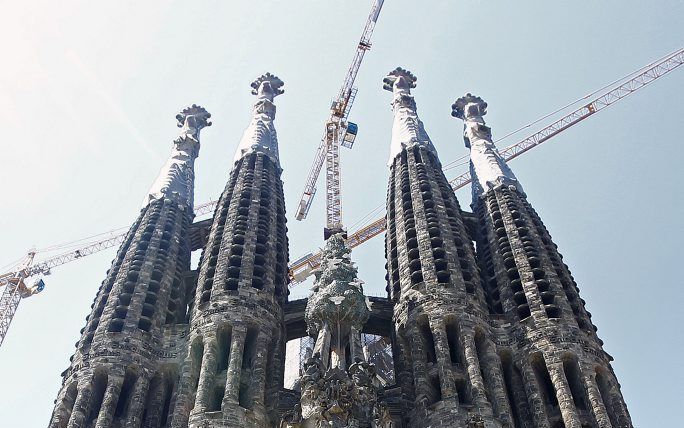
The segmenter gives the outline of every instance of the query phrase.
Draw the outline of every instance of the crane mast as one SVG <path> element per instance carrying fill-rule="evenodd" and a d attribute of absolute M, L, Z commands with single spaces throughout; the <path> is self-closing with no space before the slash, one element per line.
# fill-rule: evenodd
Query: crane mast
<path fill-rule="evenodd" d="M 316 192 L 316 183 L 324 163 L 326 164 L 326 225 L 324 234 L 326 238 L 333 233 L 343 231 L 341 219 L 340 178 L 340 164 L 339 147 L 352 148 L 357 131 L 356 123 L 346 122 L 357 92 L 354 83 L 359 71 L 364 55 L 371 47 L 371 37 L 381 10 L 384 0 L 376 0 L 368 17 L 354 57 L 336 99 L 332 103 L 330 110 L 330 116 L 326 122 L 324 135 L 317 149 L 295 216 L 296 220 L 303 220 L 307 215 Z"/>

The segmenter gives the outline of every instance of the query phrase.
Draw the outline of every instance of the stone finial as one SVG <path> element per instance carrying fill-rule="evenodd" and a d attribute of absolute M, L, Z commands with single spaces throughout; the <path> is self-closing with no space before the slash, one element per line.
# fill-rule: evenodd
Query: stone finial
<path fill-rule="evenodd" d="M 409 71 L 398 66 L 383 79 L 383 89 L 393 92 L 391 105 L 394 115 L 388 165 L 392 165 L 393 161 L 404 149 L 417 145 L 422 146 L 436 155 L 436 151 L 417 113 L 417 106 L 414 98 L 410 90 L 416 87 L 417 78 Z"/>
<path fill-rule="evenodd" d="M 491 128 L 486 125 L 483 117 L 487 112 L 487 103 L 481 98 L 469 93 L 454 101 L 451 115 L 464 121 L 464 129 L 463 134 L 465 146 L 470 149 L 470 168 L 472 179 L 472 191 L 474 204 L 491 190 L 503 186 L 514 187 L 520 194 L 525 195 L 522 187 L 493 142 Z"/>
<path fill-rule="evenodd" d="M 200 129 L 204 127 L 210 126 L 213 124 L 207 119 L 211 118 L 211 114 L 207 110 L 202 107 L 192 103 L 192 106 L 186 108 L 176 115 L 176 118 L 178 122 L 177 125 L 179 128 L 185 126 L 190 119 L 194 124 L 194 126 Z"/>
<path fill-rule="evenodd" d="M 234 158 L 234 162 L 236 162 L 247 154 L 255 152 L 260 152 L 268 156 L 277 163 L 279 163 L 278 147 L 277 138 L 275 127 L 273 122 L 276 114 L 276 107 L 273 101 L 275 97 L 284 93 L 284 89 L 281 89 L 284 84 L 282 80 L 276 76 L 270 73 L 265 73 L 251 83 L 252 90 L 251 93 L 257 97 L 253 107 L 250 123 L 244 132 L 235 154 Z"/>
<path fill-rule="evenodd" d="M 213 125 L 208 119 L 212 116 L 207 110 L 200 106 L 193 104 L 193 105 L 184 109 L 178 114 L 176 115 L 177 125 L 181 129 L 179 137 L 175 142 L 181 142 L 189 138 L 191 140 L 198 142 L 199 140 L 199 133 L 201 129 Z"/>
<path fill-rule="evenodd" d="M 180 135 L 174 141 L 174 146 L 167 161 L 162 167 L 157 178 L 143 201 L 143 207 L 147 206 L 151 201 L 165 197 L 174 198 L 191 210 L 193 206 L 194 194 L 194 161 L 199 153 L 199 133 L 205 127 L 211 126 L 209 119 L 211 115 L 207 110 L 200 106 L 193 104 L 176 115 L 177 126 L 181 128 Z"/>
<path fill-rule="evenodd" d="M 266 97 L 272 100 L 276 96 L 283 94 L 285 90 L 281 89 L 284 83 L 281 79 L 271 73 L 267 72 L 251 83 L 252 90 L 251 93 L 260 97 Z"/>
<path fill-rule="evenodd" d="M 409 71 L 400 67 L 395 68 L 397 69 L 391 71 L 383 80 L 383 89 L 392 92 L 395 86 L 399 88 L 403 89 L 410 93 L 410 89 L 415 88 L 417 79 L 415 75 L 414 75 Z"/>
<path fill-rule="evenodd" d="M 466 95 L 457 99 L 452 106 L 452 111 L 451 115 L 455 117 L 463 120 L 480 117 L 480 118 L 486 114 L 487 103 L 480 97 L 467 93 Z"/>

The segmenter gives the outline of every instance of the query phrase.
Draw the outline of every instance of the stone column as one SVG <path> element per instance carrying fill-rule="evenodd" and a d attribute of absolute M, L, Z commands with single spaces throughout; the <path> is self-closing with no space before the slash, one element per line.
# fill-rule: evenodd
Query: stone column
<path fill-rule="evenodd" d="M 581 368 L 583 381 L 585 385 L 590 406 L 596 422 L 599 428 L 612 428 L 608 414 L 596 382 L 595 376 L 592 369 L 588 367 Z"/>
<path fill-rule="evenodd" d="M 70 419 L 67 428 L 85 428 L 85 421 L 90 411 L 92 396 L 92 390 L 93 386 L 91 381 L 88 380 L 79 385 L 78 392 Z"/>
<path fill-rule="evenodd" d="M 123 377 L 109 373 L 108 377 L 107 384 L 100 409 L 95 426 L 95 428 L 109 428 L 111 427 L 123 383 Z"/>
<path fill-rule="evenodd" d="M 630 416 L 625 404 L 616 379 L 613 376 L 611 371 L 611 375 L 607 375 L 607 381 L 609 385 L 609 394 L 611 402 L 611 407 L 614 411 L 618 426 L 613 428 L 631 428 L 633 427 Z"/>
<path fill-rule="evenodd" d="M 581 428 L 581 424 L 567 378 L 564 372 L 562 363 L 556 363 L 552 364 L 548 364 L 548 371 L 555 390 L 557 399 L 562 417 L 566 428 Z"/>
<path fill-rule="evenodd" d="M 329 367 L 330 349 L 331 334 L 329 326 L 325 323 L 320 330 L 317 337 L 314 348 L 314 354 L 319 353 L 323 364 L 325 368 Z"/>
<path fill-rule="evenodd" d="M 455 384 L 452 367 L 446 328 L 443 320 L 430 320 L 430 325 L 435 345 L 436 357 L 440 380 L 442 398 L 447 399 L 457 397 Z"/>
<path fill-rule="evenodd" d="M 59 403 L 56 407 L 53 413 L 49 427 L 50 428 L 66 428 L 76 399 L 77 390 L 74 390 L 70 395 L 69 388 L 65 385 L 63 390 L 64 394 L 57 399 Z"/>
<path fill-rule="evenodd" d="M 482 410 L 487 410 L 491 412 L 491 406 L 487 399 L 485 389 L 484 381 L 482 377 L 479 361 L 473 337 L 472 332 L 468 331 L 469 332 L 462 332 L 462 334 L 464 345 L 465 363 L 468 376 L 471 385 L 473 398 L 474 403 Z"/>
<path fill-rule="evenodd" d="M 160 425 L 162 418 L 165 381 L 165 375 L 157 375 L 150 383 L 152 384 L 147 387 L 150 388 L 149 395 L 150 398 L 147 405 L 147 412 L 145 420 L 144 428 L 156 428 Z"/>
<path fill-rule="evenodd" d="M 489 339 L 484 339 L 482 353 L 484 357 L 480 363 L 484 368 L 483 372 L 487 380 L 488 387 L 490 388 L 494 407 L 500 419 L 513 426 L 511 406 L 507 398 L 507 393 L 505 384 L 503 380 L 503 370 L 500 359 L 494 350 L 494 345 Z"/>
<path fill-rule="evenodd" d="M 540 392 L 536 377 L 529 361 L 527 360 L 523 360 L 520 365 L 521 373 L 523 380 L 524 387 L 528 401 L 530 410 L 532 414 L 535 428 L 549 428 L 548 418 L 546 414 L 545 404 Z"/>
<path fill-rule="evenodd" d="M 511 366 L 511 388 L 512 396 L 510 397 L 511 401 L 511 406 L 515 406 L 522 423 L 522 428 L 533 428 L 533 422 L 532 411 L 531 411 L 525 390 L 522 377 L 518 374 L 516 366 Z"/>
<path fill-rule="evenodd" d="M 146 401 L 147 394 L 149 387 L 149 379 L 145 374 L 141 373 L 136 380 L 131 393 L 131 399 L 127 414 L 125 425 L 127 427 L 140 427 L 142 415 Z"/>
<path fill-rule="evenodd" d="M 356 357 L 362 360 L 366 360 L 363 350 L 362 338 L 360 329 L 352 325 L 349 338 L 350 348 L 350 352 L 352 361 L 353 363 Z"/>
<path fill-rule="evenodd" d="M 205 412 L 208 405 L 209 398 L 215 382 L 217 363 L 217 340 L 215 335 L 208 335 L 205 337 L 204 352 L 201 367 L 195 402 L 195 406 L 192 413 L 198 413 Z"/>
<path fill-rule="evenodd" d="M 265 407 L 264 398 L 266 375 L 267 377 L 266 367 L 268 348 L 268 339 L 266 335 L 263 331 L 259 333 L 256 344 L 256 353 L 252 377 L 252 383 L 253 387 L 251 397 L 253 401 L 254 405 L 252 409 L 257 413 L 265 413 Z"/>
<path fill-rule="evenodd" d="M 233 327 L 232 332 L 232 339 L 230 353 L 224 397 L 222 405 L 224 409 L 231 405 L 237 405 L 238 403 L 242 361 L 247 330 L 243 327 Z"/>
<path fill-rule="evenodd" d="M 429 383 L 429 375 L 426 361 L 425 361 L 423 340 L 417 326 L 413 325 L 409 331 L 408 329 L 410 342 L 409 349 L 411 353 L 411 358 L 414 383 L 415 383 L 415 394 L 416 406 L 422 406 L 421 401 L 424 397 L 428 397 L 430 388 Z"/>
<path fill-rule="evenodd" d="M 194 385 L 194 380 L 192 374 L 194 368 L 194 364 L 192 356 L 192 345 L 189 345 L 186 356 L 180 368 L 180 377 L 173 408 L 173 414 L 170 423 L 170 428 L 186 428 L 188 424 L 188 419 L 195 401 L 191 398 Z M 148 390 L 154 383 L 154 376 L 149 383 Z"/>

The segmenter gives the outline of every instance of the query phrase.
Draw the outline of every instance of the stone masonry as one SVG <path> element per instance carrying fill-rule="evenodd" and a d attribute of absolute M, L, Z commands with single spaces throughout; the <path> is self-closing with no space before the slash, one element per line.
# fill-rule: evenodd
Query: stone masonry
<path fill-rule="evenodd" d="M 227 183 L 212 218 L 193 224 L 194 159 L 199 155 L 199 130 L 210 125 L 208 112 L 194 104 L 177 115 L 180 135 L 116 256 L 95 299 L 55 403 L 49 428 L 186 428 L 190 427 L 359 428 L 634 428 L 616 377 L 572 276 L 538 215 L 529 203 L 523 188 L 492 142 L 491 130 L 484 121 L 487 103 L 470 93 L 453 103 L 452 115 L 464 121 L 464 142 L 470 153 L 473 213 L 463 211 L 442 170 L 438 153 L 418 115 L 413 94 L 417 79 L 411 72 L 398 67 L 384 78 L 384 88 L 392 93 L 393 120 L 387 194 L 387 230 L 385 240 L 387 298 L 366 297 L 343 233 L 329 233 L 309 299 L 288 300 L 288 243 L 278 142 L 274 125 L 276 97 L 282 93 L 283 81 L 267 72 L 251 84 L 256 99 L 249 124 L 238 146 Z M 286 343 L 301 338 L 314 346 L 300 365 L 299 379 L 290 390 L 284 387 Z M 198 270 L 190 270 L 190 253 L 202 249 Z M 374 358 L 373 352 L 390 354 L 391 358 Z"/>

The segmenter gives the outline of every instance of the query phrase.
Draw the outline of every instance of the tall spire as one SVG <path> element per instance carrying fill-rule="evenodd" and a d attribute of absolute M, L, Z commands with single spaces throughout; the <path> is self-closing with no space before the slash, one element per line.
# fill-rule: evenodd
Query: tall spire
<path fill-rule="evenodd" d="M 389 73 L 383 80 L 383 89 L 393 92 L 393 98 L 391 103 L 394 114 L 390 154 L 388 164 L 391 164 L 395 157 L 400 154 L 403 148 L 418 145 L 423 146 L 436 154 L 436 151 L 427 133 L 421 120 L 418 118 L 416 104 L 414 98 L 411 94 L 410 89 L 416 87 L 417 78 L 409 71 L 398 67 Z"/>
<path fill-rule="evenodd" d="M 185 109 L 176 116 L 178 122 L 177 126 L 181 129 L 179 136 L 174 141 L 174 146 L 169 158 L 162 168 L 158 176 L 143 201 L 143 209 L 152 201 L 166 197 L 174 197 L 192 211 L 194 195 L 194 161 L 199 153 L 200 143 L 199 138 L 200 130 L 212 124 L 208 119 L 212 116 L 204 108 L 194 104 Z"/>
<path fill-rule="evenodd" d="M 470 150 L 470 165 L 472 180 L 473 203 L 490 190 L 503 186 L 513 186 L 524 196 L 524 191 L 514 174 L 496 148 L 492 140 L 491 129 L 485 123 L 483 117 L 486 113 L 487 103 L 481 98 L 469 93 L 456 100 L 452 107 L 452 115 L 464 121 L 464 143 Z"/>
<path fill-rule="evenodd" d="M 284 84 L 282 80 L 270 73 L 266 73 L 255 80 L 251 85 L 252 89 L 251 93 L 257 96 L 252 113 L 252 117 L 249 125 L 244 132 L 235 155 L 234 160 L 236 162 L 248 153 L 257 152 L 261 152 L 267 155 L 277 164 L 279 164 L 279 159 L 277 137 L 275 128 L 273 122 L 276 112 L 276 107 L 274 103 L 274 98 L 284 92 L 281 88 Z"/>

